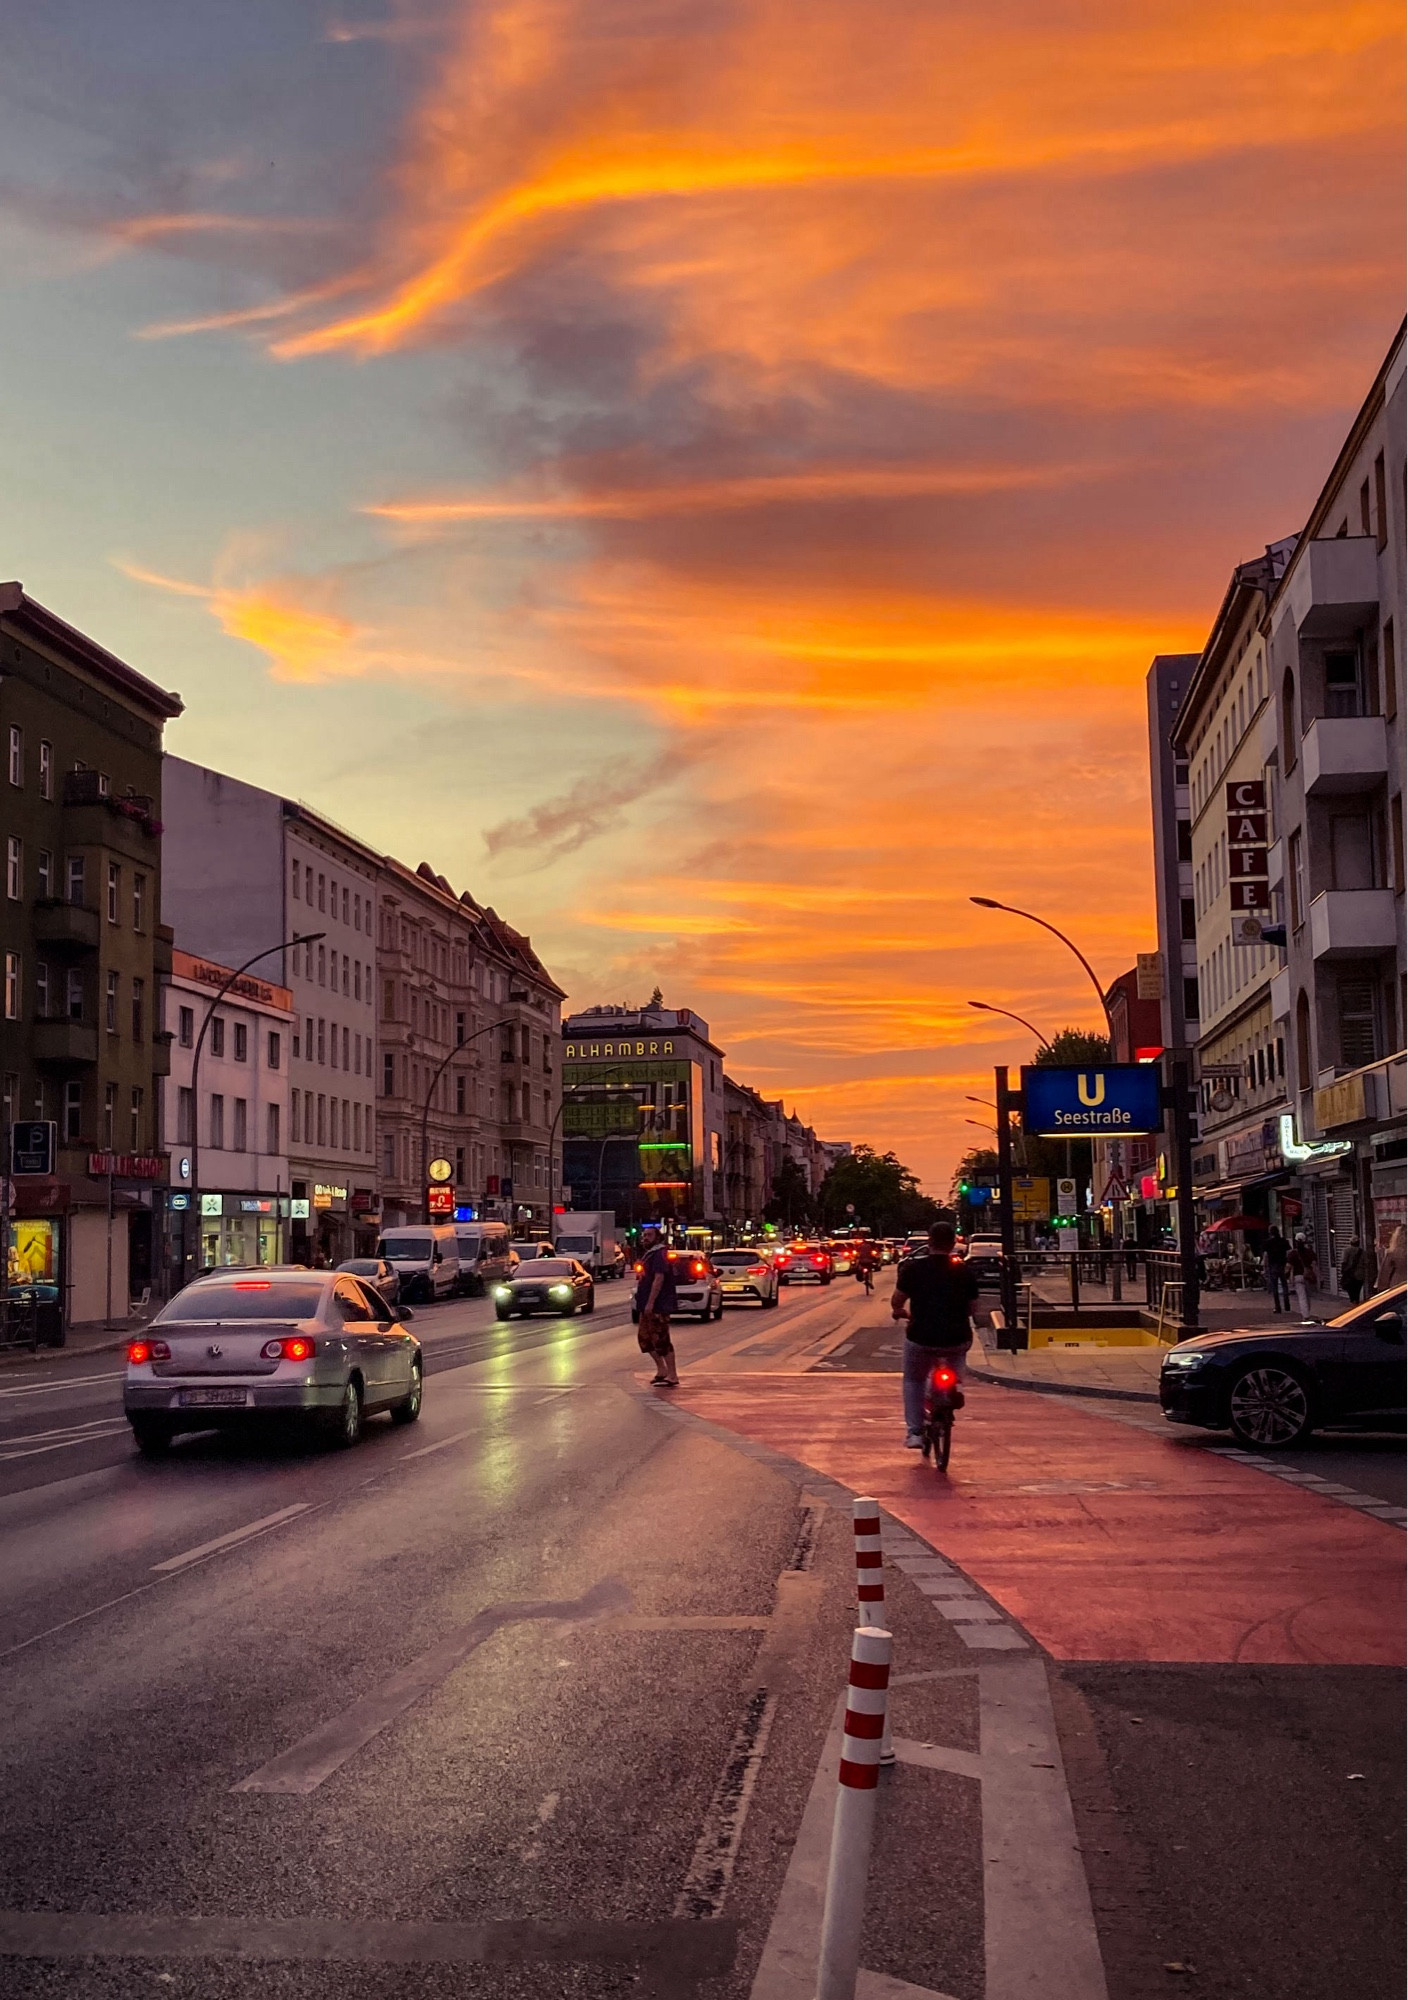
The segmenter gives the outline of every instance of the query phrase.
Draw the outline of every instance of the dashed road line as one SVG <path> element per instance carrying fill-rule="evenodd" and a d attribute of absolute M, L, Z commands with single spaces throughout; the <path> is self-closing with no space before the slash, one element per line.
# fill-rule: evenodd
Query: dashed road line
<path fill-rule="evenodd" d="M 54 1428 L 47 1431 L 6 1439 L 0 1447 L 0 1462 L 8 1462 L 79 1446 L 116 1436 L 127 1429 L 126 1417 L 106 1417 Z"/>
<path fill-rule="evenodd" d="M 311 1511 L 311 1503 L 295 1503 L 221 1536 L 187 1550 L 151 1566 L 156 1574 L 172 1574 L 188 1568 L 215 1554 L 242 1544 L 294 1518 Z"/>
<path fill-rule="evenodd" d="M 0 1387 L 0 1399 L 11 1399 L 43 1393 L 51 1393 L 126 1379 L 123 1371 L 114 1371 L 98 1375 L 60 1378 L 49 1382 L 35 1382 L 14 1384 Z"/>
<path fill-rule="evenodd" d="M 724 1767 L 706 1815 L 695 1852 L 672 1911 L 676 1918 L 707 1919 L 721 1916 L 780 1697 L 761 1687 L 752 1692 L 726 1756 Z"/>
<path fill-rule="evenodd" d="M 1280 1465 L 1260 1455 L 1231 1446 L 1212 1445 L 1206 1448 L 1214 1455 L 1236 1464 L 1256 1470 L 1302 1490 L 1315 1493 L 1395 1526 L 1408 1528 L 1408 1510 L 1398 1504 L 1327 1479 L 1314 1471 L 1295 1466 Z"/>

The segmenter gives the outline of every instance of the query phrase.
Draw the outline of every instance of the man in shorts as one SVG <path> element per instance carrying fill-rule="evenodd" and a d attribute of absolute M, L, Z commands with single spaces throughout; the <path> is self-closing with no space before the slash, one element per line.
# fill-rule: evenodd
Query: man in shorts
<path fill-rule="evenodd" d="M 976 1275 L 955 1250 L 956 1233 L 951 1223 L 938 1222 L 930 1227 L 928 1254 L 906 1259 L 897 1268 L 890 1310 L 895 1321 L 907 1321 L 903 1361 L 903 1394 L 907 1448 L 921 1449 L 925 1384 L 931 1370 L 941 1362 L 951 1367 L 960 1381 L 964 1378 L 966 1354 L 972 1343 L 974 1318 L 989 1324 L 991 1316 L 983 1309 L 975 1310 L 979 1289 Z"/>
<path fill-rule="evenodd" d="M 634 1301 L 638 1316 L 638 1342 L 641 1350 L 654 1360 L 656 1369 L 651 1385 L 677 1387 L 679 1383 L 669 1317 L 678 1304 L 674 1264 L 660 1231 L 652 1228 L 643 1232 L 642 1243 L 644 1253 Z"/>

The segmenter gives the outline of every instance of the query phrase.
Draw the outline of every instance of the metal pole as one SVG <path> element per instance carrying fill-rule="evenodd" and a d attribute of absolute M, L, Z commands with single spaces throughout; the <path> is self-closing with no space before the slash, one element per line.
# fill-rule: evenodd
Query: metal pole
<path fill-rule="evenodd" d="M 420 1182 L 422 1190 L 423 1221 L 428 1223 L 430 1219 L 428 1199 L 428 1123 L 433 1095 L 441 1076 L 455 1056 L 477 1039 L 504 1025 L 513 1025 L 513 1016 L 487 1024 L 451 1047 L 436 1069 L 430 1081 L 423 1107 L 420 1135 Z"/>
<path fill-rule="evenodd" d="M 114 1187 L 113 1154 L 108 1152 L 106 1249 L 105 1266 L 105 1330 L 112 1330 L 112 1238 L 114 1214 Z"/>
<path fill-rule="evenodd" d="M 1005 1338 L 1003 1344 L 1015 1350 L 1018 1344 L 1017 1321 L 1017 1280 L 1010 1113 L 1014 1107 L 1014 1094 L 1009 1091 L 1007 1066 L 995 1066 L 995 1100 L 997 1108 L 997 1133 L 1000 1207 L 999 1222 L 1002 1244 L 1000 1288 Z"/>
<path fill-rule="evenodd" d="M 1181 1319 L 1184 1327 L 1197 1329 L 1200 1324 L 1200 1297 L 1197 1263 L 1196 1228 L 1193 1201 L 1190 1098 L 1191 1090 L 1189 1066 L 1185 1057 L 1170 1060 L 1167 1097 L 1172 1113 L 1175 1165 L 1177 1177 L 1177 1216 L 1183 1304 Z"/>
<path fill-rule="evenodd" d="M 1033 914 L 985 897 L 970 897 L 970 901 L 979 906 L 1017 915 L 1042 927 L 1064 944 L 1078 960 L 1087 974 L 1099 1000 L 1112 1048 L 1114 1038 L 1113 1021 L 1103 988 L 1089 961 L 1069 937 L 1048 921 Z"/>

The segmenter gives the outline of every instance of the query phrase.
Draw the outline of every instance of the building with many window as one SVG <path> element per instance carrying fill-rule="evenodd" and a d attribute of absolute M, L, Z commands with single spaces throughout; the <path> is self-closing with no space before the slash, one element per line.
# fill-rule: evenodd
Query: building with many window
<path fill-rule="evenodd" d="M 0 1141 L 7 1159 L 13 1122 L 50 1122 L 58 1129 L 54 1174 L 17 1176 L 11 1191 L 9 1241 L 3 1247 L 11 1273 L 56 1286 L 70 1322 L 126 1315 L 128 1299 L 150 1284 L 163 1169 L 156 1123 L 156 1080 L 167 1063 L 157 1012 L 158 981 L 169 966 L 170 936 L 162 927 L 162 731 L 183 704 L 30 597 L 17 582 L 0 585 L 0 837 L 4 846 L 3 996 L 0 1013 Z"/>

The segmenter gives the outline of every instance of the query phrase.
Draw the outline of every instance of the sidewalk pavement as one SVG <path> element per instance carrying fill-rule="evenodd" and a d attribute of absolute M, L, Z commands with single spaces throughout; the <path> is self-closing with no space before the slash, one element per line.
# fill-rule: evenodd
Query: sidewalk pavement
<path fill-rule="evenodd" d="M 42 1346 L 36 1351 L 23 1347 L 0 1349 L 0 1366 L 61 1360 L 76 1355 L 95 1355 L 120 1352 L 132 1336 L 154 1316 L 164 1302 L 157 1299 L 138 1314 L 108 1326 L 102 1321 L 79 1323 L 68 1327 L 64 1344 L 59 1347 Z"/>
<path fill-rule="evenodd" d="M 1291 1314 L 1273 1311 L 1271 1295 L 1264 1287 L 1256 1287 L 1243 1291 L 1201 1290 L 1200 1295 L 1200 1321 L 1204 1332 L 1242 1327 L 1253 1328 L 1293 1323 L 1300 1317 L 1293 1304 Z M 1081 1281 L 1080 1292 L 1082 1307 L 1106 1307 L 1123 1304 L 1133 1321 L 1146 1308 L 1142 1285 L 1125 1281 L 1123 1301 L 1112 1301 L 1110 1287 Z M 1033 1289 L 1037 1304 L 1066 1308 L 1070 1302 L 1069 1286 L 1058 1276 L 1038 1276 Z M 1337 1293 L 1311 1292 L 1310 1297 L 1311 1317 L 1326 1320 L 1350 1309 L 1349 1299 Z"/>

